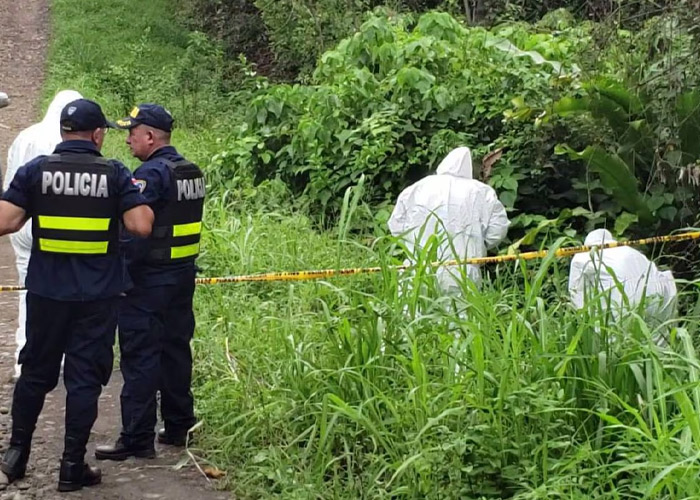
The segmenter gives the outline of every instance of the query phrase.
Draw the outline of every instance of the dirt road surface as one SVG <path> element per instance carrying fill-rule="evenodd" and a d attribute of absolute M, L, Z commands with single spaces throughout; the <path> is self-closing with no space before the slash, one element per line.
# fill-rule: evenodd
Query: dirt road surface
<path fill-rule="evenodd" d="M 101 500 L 126 499 L 210 500 L 231 498 L 229 494 L 215 490 L 216 484 L 205 479 L 190 462 L 176 471 L 174 466 L 185 456 L 184 451 L 168 447 L 158 447 L 158 458 L 154 460 L 134 459 L 119 463 L 99 462 L 104 474 L 103 484 L 74 493 L 60 494 L 56 491 L 59 458 L 62 450 L 65 391 L 61 383 L 48 397 L 35 434 L 27 477 L 6 487 L 0 484 L 0 499 L 24 500 L 37 499 L 46 500 L 62 498 Z M 39 119 L 39 98 L 42 82 L 49 29 L 48 1 L 44 0 L 0 0 L 0 91 L 6 92 L 11 98 L 10 107 L 0 109 L 0 162 L 4 172 L 7 149 L 18 132 Z M 16 293 L 0 293 L 0 451 L 5 451 L 9 438 L 11 397 L 14 385 L 12 379 L 15 343 L 14 338 L 17 316 Z M 119 409 L 120 373 L 115 371 L 100 400 L 99 417 L 90 440 L 87 459 L 94 464 L 94 445 L 110 443 L 116 438 L 120 425 Z M 14 263 L 14 256 L 8 237 L 0 237 L 0 284 L 15 284 L 17 279 Z"/>

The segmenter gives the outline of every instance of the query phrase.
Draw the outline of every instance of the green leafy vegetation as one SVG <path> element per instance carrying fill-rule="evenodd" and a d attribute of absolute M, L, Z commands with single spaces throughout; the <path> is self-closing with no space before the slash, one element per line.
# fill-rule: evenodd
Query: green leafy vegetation
<path fill-rule="evenodd" d="M 206 32 L 221 42 L 227 54 L 233 58 L 242 53 L 267 76 L 283 80 L 305 80 L 312 74 L 318 60 L 323 53 L 354 32 L 365 20 L 368 12 L 377 8 L 383 8 L 394 14 L 410 13 L 419 14 L 434 9 L 449 13 L 464 20 L 469 25 L 494 25 L 502 22 L 523 21 L 533 22 L 549 15 L 550 28 L 570 24 L 575 18 L 561 8 L 567 8 L 581 19 L 601 21 L 608 20 L 620 27 L 637 28 L 650 18 L 663 13 L 672 7 L 688 12 L 697 7 L 697 0 L 679 0 L 611 2 L 607 0 L 550 0 L 535 2 L 528 0 L 176 0 L 182 19 L 190 26 Z"/>
<path fill-rule="evenodd" d="M 636 51 L 645 50 L 650 39 L 658 44 L 668 25 L 677 25 L 681 19 L 672 15 L 664 22 L 653 20 L 637 34 L 592 23 L 576 24 L 557 11 L 535 26 L 508 24 L 489 29 L 465 27 L 447 13 L 429 13 L 418 17 L 377 14 L 370 17 L 355 34 L 322 56 L 309 85 L 273 84 L 262 78 L 239 127 L 235 128 L 224 148 L 232 152 L 223 163 L 221 176 L 248 168 L 257 180 L 280 179 L 321 217 L 336 218 L 344 190 L 364 175 L 368 178 L 367 201 L 375 208 L 379 224 L 402 188 L 429 172 L 451 148 L 468 143 L 480 155 L 501 147 L 505 152 L 487 178 L 513 216 L 515 236 L 520 237 L 552 219 L 558 219 L 563 210 L 576 208 L 576 214 L 565 222 L 572 230 L 583 231 L 612 218 L 619 219 L 618 232 L 631 228 L 639 233 L 694 225 L 696 212 L 695 186 L 680 180 L 697 162 L 695 134 L 700 111 L 693 105 L 698 93 L 691 90 L 700 80 L 696 67 L 682 62 L 692 46 L 693 34 L 680 34 L 667 43 L 676 49 L 665 49 L 648 61 L 650 70 L 641 71 Z M 595 39 L 605 30 L 609 39 L 603 44 Z"/>
<path fill-rule="evenodd" d="M 176 116 L 175 146 L 207 171 L 208 194 L 201 266 L 206 276 L 325 267 L 383 266 L 380 274 L 317 282 L 207 286 L 196 291 L 195 391 L 201 428 L 194 454 L 229 472 L 223 484 L 241 498 L 553 498 L 584 499 L 693 498 L 700 495 L 700 397 L 696 343 L 700 313 L 695 280 L 683 283 L 683 318 L 670 325 L 646 323 L 643 311 L 616 322 L 597 300 L 580 312 L 569 304 L 566 287 L 568 262 L 554 259 L 489 267 L 481 291 L 465 280 L 461 297 L 440 297 L 430 265 L 434 247 L 418 255 L 414 272 L 403 276 L 389 267 L 403 260 L 399 243 L 384 234 L 391 203 L 402 188 L 429 172 L 451 147 L 468 144 L 479 157 L 503 147 L 501 160 L 476 174 L 496 188 L 512 217 L 511 248 L 578 244 L 585 231 L 605 224 L 626 235 L 660 232 L 695 223 L 697 208 L 700 67 L 696 60 L 697 35 L 690 1 L 656 18 L 650 5 L 639 5 L 639 19 L 582 21 L 564 11 L 553 11 L 532 25 L 520 20 L 562 5 L 555 2 L 444 2 L 442 12 L 421 13 L 437 5 L 430 2 L 398 2 L 373 12 L 373 2 L 302 2 L 202 2 L 135 1 L 54 0 L 52 11 L 54 26 L 45 92 L 48 100 L 58 88 L 74 88 L 102 103 L 111 117 L 125 114 L 136 102 L 157 101 Z M 305 84 L 278 83 L 262 75 L 237 53 L 266 55 Z M 240 42 L 236 49 L 177 23 L 197 4 L 210 34 L 228 27 Z M 132 164 L 120 133 L 110 132 L 105 152 Z M 693 256 L 673 248 L 655 248 L 656 253 L 675 256 L 692 271 Z M 227 17 L 236 5 L 251 31 L 245 34 Z M 660 351 L 650 339 L 665 330 L 672 348 Z M 261 46 L 246 44 L 247 37 L 261 38 Z M 281 27 L 286 5 L 290 29 Z M 584 2 L 592 12 L 604 2 Z M 462 21 L 467 6 L 472 26 Z"/>

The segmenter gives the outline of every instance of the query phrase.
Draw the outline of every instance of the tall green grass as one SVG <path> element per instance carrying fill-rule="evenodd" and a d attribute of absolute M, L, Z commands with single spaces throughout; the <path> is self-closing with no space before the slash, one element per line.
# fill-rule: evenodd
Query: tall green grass
<path fill-rule="evenodd" d="M 199 409 L 206 431 L 201 446 L 212 460 L 230 470 L 230 486 L 243 497 L 326 498 L 692 498 L 700 493 L 697 483 L 700 402 L 697 381 L 698 361 L 688 329 L 695 329 L 697 318 L 687 318 L 673 331 L 672 349 L 661 350 L 652 342 L 653 333 L 638 313 L 616 322 L 598 305 L 576 312 L 567 301 L 565 279 L 568 262 L 548 258 L 538 264 L 495 268 L 481 290 L 465 282 L 463 298 L 440 297 L 429 270 L 419 280 L 419 294 L 406 293 L 404 278 L 389 269 L 377 276 L 298 284 L 262 284 L 198 289 L 199 328 L 196 349 L 201 362 L 197 377 Z M 313 268 L 338 241 L 329 236 L 320 240 L 301 223 L 300 231 L 264 216 L 230 227 L 225 238 L 210 232 L 206 241 L 213 269 L 236 262 L 245 270 Z M 387 261 L 392 251 L 391 241 L 378 241 L 374 249 L 343 246 L 343 258 L 352 263 Z M 245 255 L 236 250 L 241 241 L 249 241 Z M 418 261 L 417 268 L 427 268 L 428 261 Z"/>
<path fill-rule="evenodd" d="M 377 228 L 370 235 L 357 233 L 357 220 L 370 220 L 356 190 L 344 199 L 342 219 L 335 229 L 320 233 L 278 182 L 254 186 L 249 172 L 240 172 L 224 185 L 217 169 L 226 168 L 217 146 L 236 119 L 239 96 L 225 94 L 217 83 L 217 48 L 179 28 L 168 0 L 135 1 L 55 0 L 52 4 L 54 27 L 45 92 L 46 101 L 60 88 L 74 88 L 103 103 L 110 116 L 121 115 L 134 102 L 154 100 L 171 108 L 182 125 L 173 137 L 176 147 L 206 168 L 210 181 L 201 266 L 208 276 L 308 268 L 383 265 L 382 273 L 315 282 L 224 285 L 197 288 L 194 390 L 202 426 L 194 453 L 228 471 L 226 485 L 242 498 L 559 498 L 576 499 L 699 498 L 700 395 L 698 358 L 694 346 L 699 316 L 696 310 L 673 326 L 669 350 L 659 350 L 651 340 L 655 333 L 639 313 L 614 322 L 599 304 L 578 312 L 567 302 L 566 281 L 568 262 L 553 259 L 488 268 L 481 290 L 465 281 L 459 298 L 440 295 L 429 264 L 434 256 L 430 249 L 418 257 L 414 272 L 401 275 L 388 266 L 397 262 L 397 245 Z M 119 133 L 111 133 L 105 151 L 134 165 Z"/>

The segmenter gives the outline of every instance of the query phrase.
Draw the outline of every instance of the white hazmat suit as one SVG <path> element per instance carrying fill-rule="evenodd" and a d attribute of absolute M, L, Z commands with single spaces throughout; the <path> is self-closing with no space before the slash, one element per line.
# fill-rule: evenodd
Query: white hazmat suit
<path fill-rule="evenodd" d="M 403 238 L 408 250 L 413 254 L 425 245 L 434 233 L 440 241 L 438 261 L 486 256 L 486 250 L 493 247 L 503 240 L 507 233 L 509 222 L 505 209 L 492 187 L 473 179 L 471 151 L 466 147 L 460 147 L 450 152 L 437 168 L 436 174 L 428 176 L 405 189 L 400 195 L 388 223 L 391 234 Z M 456 267 L 440 267 L 436 272 L 439 287 L 445 294 L 458 294 L 460 290 L 458 281 L 460 274 Z M 467 276 L 478 284 L 481 278 L 478 266 L 467 265 Z"/>
<path fill-rule="evenodd" d="M 63 108 L 70 102 L 82 98 L 81 94 L 72 90 L 59 91 L 52 101 L 43 120 L 21 131 L 9 148 L 7 160 L 7 169 L 4 181 L 4 189 L 8 188 L 17 170 L 26 163 L 40 155 L 49 155 L 53 152 L 57 144 L 61 142 L 60 129 L 60 115 Z M 10 235 L 11 243 L 14 249 L 17 270 L 19 277 L 19 284 L 23 286 L 25 281 L 32 245 L 32 234 L 31 221 L 28 221 L 20 231 Z M 19 298 L 19 310 L 18 327 L 16 333 L 16 347 L 15 361 L 26 341 L 26 292 L 21 292 Z M 20 375 L 20 366 L 15 363 L 15 377 Z"/>
<path fill-rule="evenodd" d="M 576 254 L 572 259 L 568 286 L 571 299 L 577 309 L 583 308 L 587 297 L 593 294 L 603 300 L 608 300 L 606 294 L 610 295 L 609 304 L 603 303 L 604 306 L 609 307 L 614 319 L 618 319 L 625 312 L 636 309 L 644 301 L 646 319 L 656 326 L 672 318 L 675 312 L 677 290 L 671 271 L 659 271 L 655 264 L 640 252 L 630 247 L 619 247 Z M 583 243 L 587 246 L 599 245 L 615 242 L 611 233 L 603 228 L 590 232 Z M 656 338 L 657 343 L 664 344 L 664 339 Z M 630 310 L 625 304 L 623 293 L 626 297 Z M 622 289 L 618 287 L 616 279 Z"/>

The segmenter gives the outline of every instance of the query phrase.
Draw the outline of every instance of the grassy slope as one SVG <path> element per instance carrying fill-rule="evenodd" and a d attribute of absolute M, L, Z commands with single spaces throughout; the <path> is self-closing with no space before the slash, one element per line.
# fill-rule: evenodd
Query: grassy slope
<path fill-rule="evenodd" d="M 75 89 L 100 103 L 110 119 L 122 118 L 137 102 L 157 102 L 171 109 L 177 109 L 181 96 L 174 93 L 159 92 L 158 83 L 173 71 L 168 67 L 184 56 L 187 44 L 187 32 L 179 27 L 175 19 L 171 0 L 151 0 L 144 2 L 120 0 L 105 2 L 98 0 L 54 0 L 51 7 L 54 19 L 52 40 L 49 52 L 48 73 L 44 88 L 44 102 L 48 103 L 56 91 L 67 88 Z M 205 163 L 209 161 L 212 151 L 197 145 L 215 140 L 206 132 L 177 128 L 172 141 L 195 162 Z M 137 166 L 137 160 L 130 158 L 128 148 L 123 144 L 124 132 L 111 131 L 103 153 L 118 158 L 132 166 Z M 130 95 L 134 95 L 131 101 L 124 101 Z"/>
<path fill-rule="evenodd" d="M 465 290 L 471 307 L 467 317 L 454 314 L 452 301 L 438 298 L 429 278 L 417 278 L 416 294 L 400 294 L 396 273 L 318 283 L 215 286 L 198 289 L 195 390 L 202 427 L 201 452 L 229 472 L 229 485 L 244 497 L 327 498 L 428 497 L 437 498 L 641 498 L 681 498 L 699 495 L 697 450 L 700 446 L 700 394 L 697 390 L 698 364 L 688 338 L 696 329 L 696 320 L 687 317 L 676 343 L 680 354 L 656 352 L 650 345 L 648 327 L 634 317 L 622 325 L 613 325 L 598 311 L 576 315 L 565 302 L 565 263 L 546 262 L 533 268 L 501 270 L 482 292 Z M 191 99 L 204 100 L 211 113 L 206 127 L 178 128 L 173 141 L 179 149 L 213 173 L 220 165 L 210 160 L 222 146 L 217 142 L 236 115 L 211 94 L 183 95 L 174 68 L 187 57 L 187 34 L 176 26 L 170 0 L 54 0 L 54 28 L 45 93 L 47 101 L 57 89 L 74 88 L 104 104 L 111 117 L 126 112 L 133 101 L 154 100 L 184 114 Z M 290 211 L 288 197 L 275 183 L 254 188 L 245 175 L 228 186 L 210 186 L 216 194 L 208 200 L 204 255 L 200 262 L 208 275 L 362 264 L 385 260 L 386 242 L 369 249 L 334 232 L 318 234 L 304 215 Z M 121 134 L 112 132 L 105 153 L 131 162 Z"/>

